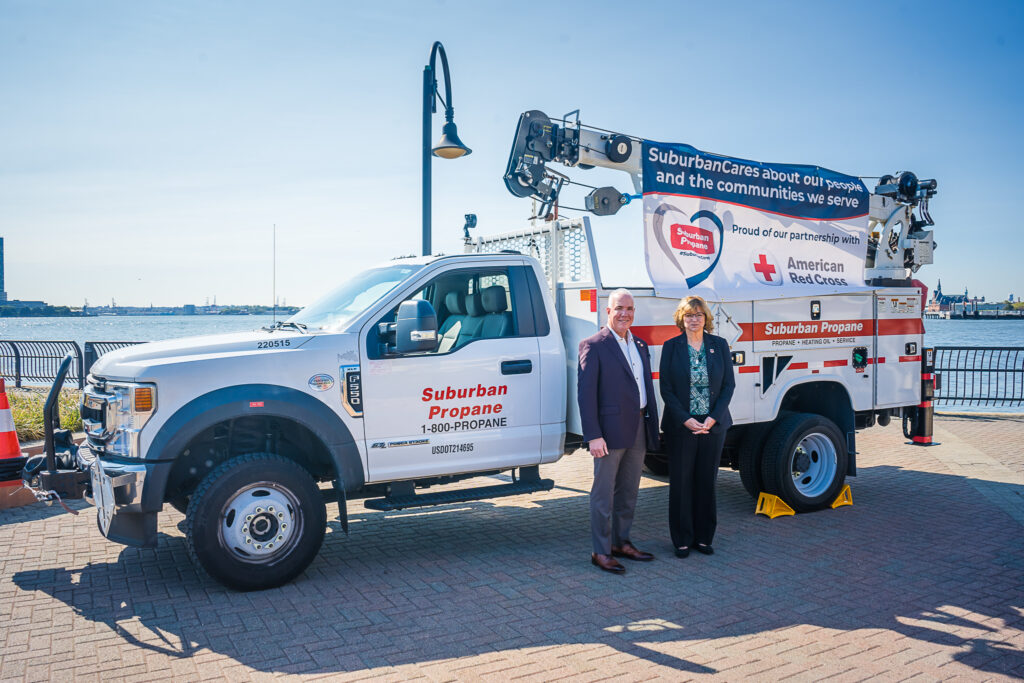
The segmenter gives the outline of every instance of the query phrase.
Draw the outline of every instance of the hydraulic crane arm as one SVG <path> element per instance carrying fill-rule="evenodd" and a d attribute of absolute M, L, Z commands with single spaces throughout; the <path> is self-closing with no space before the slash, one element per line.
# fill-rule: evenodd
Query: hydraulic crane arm
<path fill-rule="evenodd" d="M 579 124 L 578 109 L 555 121 L 539 110 L 530 110 L 520 116 L 504 178 L 506 186 L 514 196 L 536 199 L 540 205 L 536 217 L 547 218 L 557 203 L 560 191 L 569 177 L 546 166 L 552 162 L 583 169 L 602 167 L 625 172 L 631 177 L 634 195 L 624 195 L 613 187 L 594 188 L 585 198 L 585 208 L 596 215 L 612 215 L 643 192 L 642 159 L 643 139 Z M 935 246 L 931 230 L 923 230 L 934 224 L 928 212 L 928 202 L 936 193 L 936 180 L 919 180 L 912 172 L 903 173 L 882 176 L 871 195 L 865 276 L 868 281 L 896 280 L 905 278 L 907 270 L 915 272 L 923 265 L 932 263 L 932 252 Z"/>
<path fill-rule="evenodd" d="M 583 127 L 578 121 L 578 110 L 555 122 L 542 112 L 531 109 L 520 116 L 504 179 L 506 186 L 512 194 L 521 197 L 532 197 L 541 203 L 538 217 L 546 217 L 550 212 L 567 177 L 546 167 L 546 162 L 557 162 L 569 167 L 588 169 L 597 166 L 623 171 L 630 175 L 636 193 L 642 192 L 641 171 L 641 140 L 630 136 Z M 586 208 L 597 215 L 612 215 L 628 200 L 613 187 L 597 188 L 586 197 Z M 567 117 L 576 114 L 576 121 L 569 121 Z"/>

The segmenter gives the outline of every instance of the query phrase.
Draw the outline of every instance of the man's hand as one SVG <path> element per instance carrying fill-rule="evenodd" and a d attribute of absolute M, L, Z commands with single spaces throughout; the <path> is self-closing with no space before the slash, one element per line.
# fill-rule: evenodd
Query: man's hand
<path fill-rule="evenodd" d="M 589 441 L 589 450 L 592 456 L 596 458 L 601 458 L 608 454 L 608 449 L 605 441 L 602 437 Z"/>
<path fill-rule="evenodd" d="M 695 434 L 701 434 L 708 433 L 703 423 L 699 422 L 694 418 L 690 417 L 684 424 L 685 427 Z"/>

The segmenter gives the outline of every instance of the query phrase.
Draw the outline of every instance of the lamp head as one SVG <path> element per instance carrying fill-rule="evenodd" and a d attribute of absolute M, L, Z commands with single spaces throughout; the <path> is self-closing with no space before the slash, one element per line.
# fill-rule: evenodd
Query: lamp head
<path fill-rule="evenodd" d="M 458 136 L 456 124 L 452 121 L 445 123 L 442 129 L 442 135 L 438 143 L 433 147 L 432 152 L 435 156 L 447 159 L 452 159 L 471 154 L 471 149 L 464 145 Z"/>

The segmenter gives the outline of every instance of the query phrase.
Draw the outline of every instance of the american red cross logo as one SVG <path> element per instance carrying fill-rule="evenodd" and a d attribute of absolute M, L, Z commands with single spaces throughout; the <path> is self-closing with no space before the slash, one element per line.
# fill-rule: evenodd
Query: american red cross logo
<path fill-rule="evenodd" d="M 760 253 L 758 261 L 754 263 L 754 270 L 761 274 L 765 279 L 765 280 L 769 282 L 773 281 L 772 275 L 776 272 L 776 267 L 768 262 L 766 255 Z"/>

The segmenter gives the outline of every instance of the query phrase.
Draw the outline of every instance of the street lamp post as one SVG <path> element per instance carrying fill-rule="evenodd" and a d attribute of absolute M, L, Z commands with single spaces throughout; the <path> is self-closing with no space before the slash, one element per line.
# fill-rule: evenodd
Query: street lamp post
<path fill-rule="evenodd" d="M 470 154 L 471 150 L 462 143 L 458 136 L 456 125 L 453 120 L 454 112 L 449 69 L 446 55 L 443 45 L 438 41 L 433 44 L 429 61 L 424 70 L 423 130 L 422 205 L 422 254 L 429 255 L 431 251 L 431 155 L 449 159 L 456 158 Z M 436 112 L 436 103 L 439 98 L 444 105 L 446 122 L 443 126 L 441 140 L 432 148 L 430 144 L 431 132 L 431 115 Z M 446 98 L 441 98 L 438 92 L 435 67 L 437 54 L 440 53 L 444 76 Z"/>

